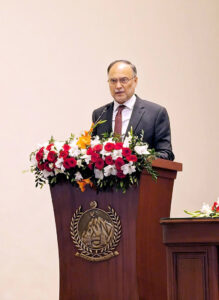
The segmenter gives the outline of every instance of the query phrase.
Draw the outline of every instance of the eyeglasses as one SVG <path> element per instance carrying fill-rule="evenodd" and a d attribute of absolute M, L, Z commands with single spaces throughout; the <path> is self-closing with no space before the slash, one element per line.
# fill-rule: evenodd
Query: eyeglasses
<path fill-rule="evenodd" d="M 134 78 L 136 77 L 134 75 L 132 78 L 124 77 L 118 79 L 112 78 L 108 80 L 109 84 L 112 85 L 116 85 L 119 80 L 120 84 L 124 85 L 128 83 L 128 82 Z"/>

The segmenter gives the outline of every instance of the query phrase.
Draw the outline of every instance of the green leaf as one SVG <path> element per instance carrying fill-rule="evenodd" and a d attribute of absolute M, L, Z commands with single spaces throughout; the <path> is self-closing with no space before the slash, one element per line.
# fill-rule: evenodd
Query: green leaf
<path fill-rule="evenodd" d="M 74 141 L 75 135 L 71 133 L 69 140 L 69 144 L 73 139 Z"/>
<path fill-rule="evenodd" d="M 49 141 L 49 144 L 56 142 L 55 141 L 54 137 L 52 135 Z"/>
<path fill-rule="evenodd" d="M 56 183 L 56 177 L 53 177 L 51 180 L 51 184 Z"/>

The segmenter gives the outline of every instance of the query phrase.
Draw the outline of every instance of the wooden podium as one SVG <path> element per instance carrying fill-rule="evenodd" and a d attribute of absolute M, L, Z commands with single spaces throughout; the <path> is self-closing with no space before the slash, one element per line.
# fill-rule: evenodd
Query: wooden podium
<path fill-rule="evenodd" d="M 164 219 L 160 221 L 163 228 L 163 240 L 167 248 L 167 259 L 168 281 L 168 300 L 219 300 L 219 294 L 218 292 L 219 288 L 218 266 L 219 258 L 219 218 L 201 218 L 197 219 L 193 218 L 187 218 L 183 219 Z"/>
<path fill-rule="evenodd" d="M 174 180 L 176 178 L 177 172 L 182 170 L 182 164 L 160 159 L 157 159 L 153 164 L 159 175 L 157 182 L 153 181 L 151 177 L 145 172 L 142 174 L 139 187 L 131 188 L 124 194 L 116 191 L 104 192 L 97 194 L 94 190 L 88 189 L 83 193 L 78 189 L 65 182 L 56 185 L 51 188 L 51 192 L 55 217 L 59 251 L 60 279 L 60 300 L 162 300 L 167 300 L 166 273 L 166 263 L 165 248 L 162 243 L 162 233 L 159 221 L 161 217 L 169 217 Z M 110 205 L 120 218 L 122 230 L 121 238 L 116 250 L 120 254 L 104 261 L 88 261 L 75 255 L 77 251 L 70 234 L 70 227 L 73 216 L 80 206 L 85 211 L 90 209 L 90 203 L 94 201 L 97 203 L 99 209 L 106 211 Z"/>

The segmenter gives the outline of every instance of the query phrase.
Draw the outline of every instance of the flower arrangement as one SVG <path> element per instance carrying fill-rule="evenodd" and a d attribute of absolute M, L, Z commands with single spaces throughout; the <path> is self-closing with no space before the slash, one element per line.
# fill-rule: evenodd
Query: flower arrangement
<path fill-rule="evenodd" d="M 85 186 L 89 185 L 98 191 L 102 191 L 113 187 L 120 189 L 124 192 L 133 184 L 137 184 L 142 170 L 146 169 L 149 174 L 156 180 L 158 176 L 152 167 L 152 162 L 156 157 L 156 151 L 148 149 L 148 145 L 143 142 L 143 132 L 140 138 L 133 135 L 132 129 L 122 143 L 119 137 L 105 134 L 101 140 L 99 136 L 92 136 L 92 130 L 99 122 L 92 126 L 90 131 L 86 132 L 79 137 L 71 135 L 69 139 L 63 142 L 55 141 L 53 137 L 47 142 L 40 146 L 30 155 L 31 165 L 31 170 L 35 175 L 35 180 L 36 186 L 42 187 L 47 181 L 50 185 L 54 185 L 64 178 L 72 184 L 80 187 L 81 191 L 85 191 Z"/>
<path fill-rule="evenodd" d="M 217 201 L 212 204 L 214 205 L 210 206 L 209 204 L 203 203 L 201 210 L 196 211 L 194 212 L 190 212 L 186 210 L 184 210 L 184 212 L 190 215 L 194 218 L 210 217 L 212 218 L 219 217 L 219 196 L 217 200 Z"/>

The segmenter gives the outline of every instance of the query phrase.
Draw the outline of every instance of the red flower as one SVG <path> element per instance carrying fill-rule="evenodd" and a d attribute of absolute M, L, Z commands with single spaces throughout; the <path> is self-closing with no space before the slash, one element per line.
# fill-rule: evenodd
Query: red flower
<path fill-rule="evenodd" d="M 73 158 L 68 158 L 64 160 L 63 165 L 65 169 L 68 169 L 73 168 L 77 165 L 77 161 Z"/>
<path fill-rule="evenodd" d="M 45 162 L 44 166 L 45 170 L 47 170 L 49 172 L 53 171 L 52 170 L 49 166 L 49 162 L 47 162 L 49 161 Z"/>
<path fill-rule="evenodd" d="M 93 149 L 91 147 L 87 149 L 87 155 L 92 155 L 93 153 Z"/>
<path fill-rule="evenodd" d="M 46 147 L 46 150 L 50 151 L 52 146 L 55 144 L 52 143 L 50 144 Z"/>
<path fill-rule="evenodd" d="M 93 163 L 89 163 L 88 166 L 88 167 L 91 171 L 93 168 Z"/>
<path fill-rule="evenodd" d="M 38 169 L 40 170 L 44 170 L 44 164 L 42 164 L 38 163 Z"/>
<path fill-rule="evenodd" d="M 99 155 L 99 154 L 94 152 L 91 156 L 91 160 L 94 164 L 100 156 Z"/>
<path fill-rule="evenodd" d="M 129 148 L 123 148 L 122 151 L 123 156 L 127 156 L 131 155 L 131 149 Z"/>
<path fill-rule="evenodd" d="M 117 177 L 120 178 L 121 178 L 121 179 L 126 177 L 126 174 L 125 176 L 121 170 L 120 170 L 118 171 L 117 172 Z"/>
<path fill-rule="evenodd" d="M 67 144 L 64 144 L 63 147 L 64 151 L 68 151 L 71 147 Z"/>
<path fill-rule="evenodd" d="M 213 207 L 212 205 L 212 210 L 216 212 L 219 212 L 219 206 L 217 202 L 214 202 Z"/>
<path fill-rule="evenodd" d="M 38 162 L 43 159 L 43 150 L 39 150 L 36 154 L 36 159 Z M 42 149 L 42 148 L 41 147 L 41 149 Z"/>
<path fill-rule="evenodd" d="M 68 151 L 61 150 L 59 156 L 61 158 L 66 159 L 68 156 Z"/>
<path fill-rule="evenodd" d="M 115 161 L 115 165 L 117 170 L 120 170 L 123 165 L 125 164 L 124 160 L 120 157 L 118 157 Z"/>
<path fill-rule="evenodd" d="M 77 164 L 77 162 L 75 158 L 69 158 L 68 161 L 69 159 L 69 163 L 71 167 L 75 167 Z"/>
<path fill-rule="evenodd" d="M 129 155 L 127 156 L 126 157 L 127 161 L 137 162 L 137 160 L 138 160 L 136 155 Z"/>
<path fill-rule="evenodd" d="M 98 144 L 93 147 L 93 151 L 99 152 L 103 149 L 103 145 L 99 144 Z"/>
<path fill-rule="evenodd" d="M 105 150 L 110 152 L 115 149 L 115 145 L 114 144 L 109 142 L 110 143 L 107 143 L 104 147 Z"/>
<path fill-rule="evenodd" d="M 57 155 L 55 151 L 50 151 L 48 154 L 47 158 L 49 162 L 55 162 Z"/>
<path fill-rule="evenodd" d="M 105 157 L 105 161 L 107 165 L 113 165 L 114 163 L 114 162 L 111 155 Z"/>
<path fill-rule="evenodd" d="M 123 148 L 123 143 L 121 142 L 117 142 L 115 145 L 115 150 L 119 150 Z"/>
<path fill-rule="evenodd" d="M 95 164 L 95 167 L 100 170 L 102 170 L 104 166 L 104 160 L 102 158 L 98 158 Z"/>

